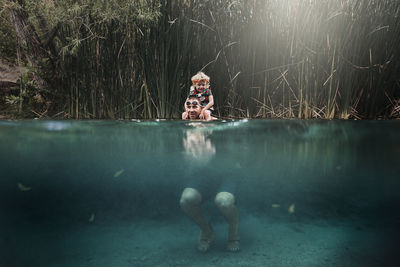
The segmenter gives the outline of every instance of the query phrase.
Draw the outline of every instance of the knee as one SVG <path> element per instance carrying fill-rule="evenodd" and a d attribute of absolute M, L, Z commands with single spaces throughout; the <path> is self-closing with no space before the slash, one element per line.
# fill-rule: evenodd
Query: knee
<path fill-rule="evenodd" d="M 235 199 L 234 195 L 228 192 L 221 192 L 217 194 L 214 201 L 218 208 L 223 209 L 233 207 L 235 203 Z"/>
<path fill-rule="evenodd" d="M 180 206 L 183 208 L 198 205 L 200 205 L 202 200 L 201 195 L 196 189 L 192 188 L 185 188 L 183 192 L 182 193 L 180 200 Z"/>

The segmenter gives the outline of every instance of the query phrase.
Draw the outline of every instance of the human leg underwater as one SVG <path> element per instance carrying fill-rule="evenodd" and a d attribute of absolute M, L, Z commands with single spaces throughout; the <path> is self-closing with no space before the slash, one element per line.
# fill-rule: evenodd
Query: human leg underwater
<path fill-rule="evenodd" d="M 199 226 L 201 230 L 199 238 L 198 250 L 202 252 L 206 252 L 209 248 L 214 238 L 214 233 L 209 223 L 201 209 L 202 196 L 199 191 L 193 188 L 185 188 L 182 193 L 180 200 L 180 206 L 189 217 Z"/>
<path fill-rule="evenodd" d="M 216 205 L 220 211 L 227 221 L 229 226 L 228 231 L 228 240 L 227 249 L 230 251 L 238 251 L 240 248 L 240 240 L 238 232 L 238 213 L 237 209 L 235 205 L 235 198 L 233 194 L 228 192 L 219 192 L 216 196 L 214 201 Z"/>

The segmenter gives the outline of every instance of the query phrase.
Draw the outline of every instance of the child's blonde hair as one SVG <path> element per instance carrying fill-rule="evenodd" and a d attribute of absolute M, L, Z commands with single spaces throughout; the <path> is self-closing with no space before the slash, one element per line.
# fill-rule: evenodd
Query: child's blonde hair
<path fill-rule="evenodd" d="M 206 81 L 208 84 L 210 81 L 210 77 L 206 75 L 206 74 L 202 72 L 199 72 L 191 78 L 193 84 L 195 84 L 201 81 Z"/>

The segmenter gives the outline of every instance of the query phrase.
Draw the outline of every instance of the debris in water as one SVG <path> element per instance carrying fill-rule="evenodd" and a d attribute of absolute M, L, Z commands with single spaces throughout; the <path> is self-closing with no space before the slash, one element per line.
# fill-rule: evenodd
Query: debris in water
<path fill-rule="evenodd" d="M 280 208 L 280 204 L 272 204 L 272 208 Z"/>
<path fill-rule="evenodd" d="M 89 219 L 89 222 L 93 222 L 95 218 L 95 214 L 93 213 L 92 213 Z"/>
<path fill-rule="evenodd" d="M 22 191 L 29 191 L 33 188 L 25 186 L 23 184 L 19 183 L 18 184 L 18 188 Z"/>
<path fill-rule="evenodd" d="M 121 175 L 124 171 L 124 169 L 120 169 L 122 170 L 117 171 L 114 175 L 115 178 Z"/>
<path fill-rule="evenodd" d="M 291 214 L 295 212 L 295 204 L 291 204 L 288 209 L 288 212 Z"/>

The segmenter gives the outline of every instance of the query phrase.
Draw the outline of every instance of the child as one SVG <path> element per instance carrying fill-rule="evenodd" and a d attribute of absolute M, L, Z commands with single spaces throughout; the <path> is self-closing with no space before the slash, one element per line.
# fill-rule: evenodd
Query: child
<path fill-rule="evenodd" d="M 213 108 L 214 103 L 213 96 L 209 87 L 210 78 L 202 72 L 199 72 L 191 78 L 193 84 L 190 89 L 189 96 L 193 95 L 197 96 L 200 100 L 203 107 L 199 117 L 200 119 L 209 120 L 211 119 L 211 112 Z M 186 111 L 182 115 L 182 119 L 187 119 L 188 115 Z M 185 102 L 186 103 L 189 97 L 188 97 Z"/>

